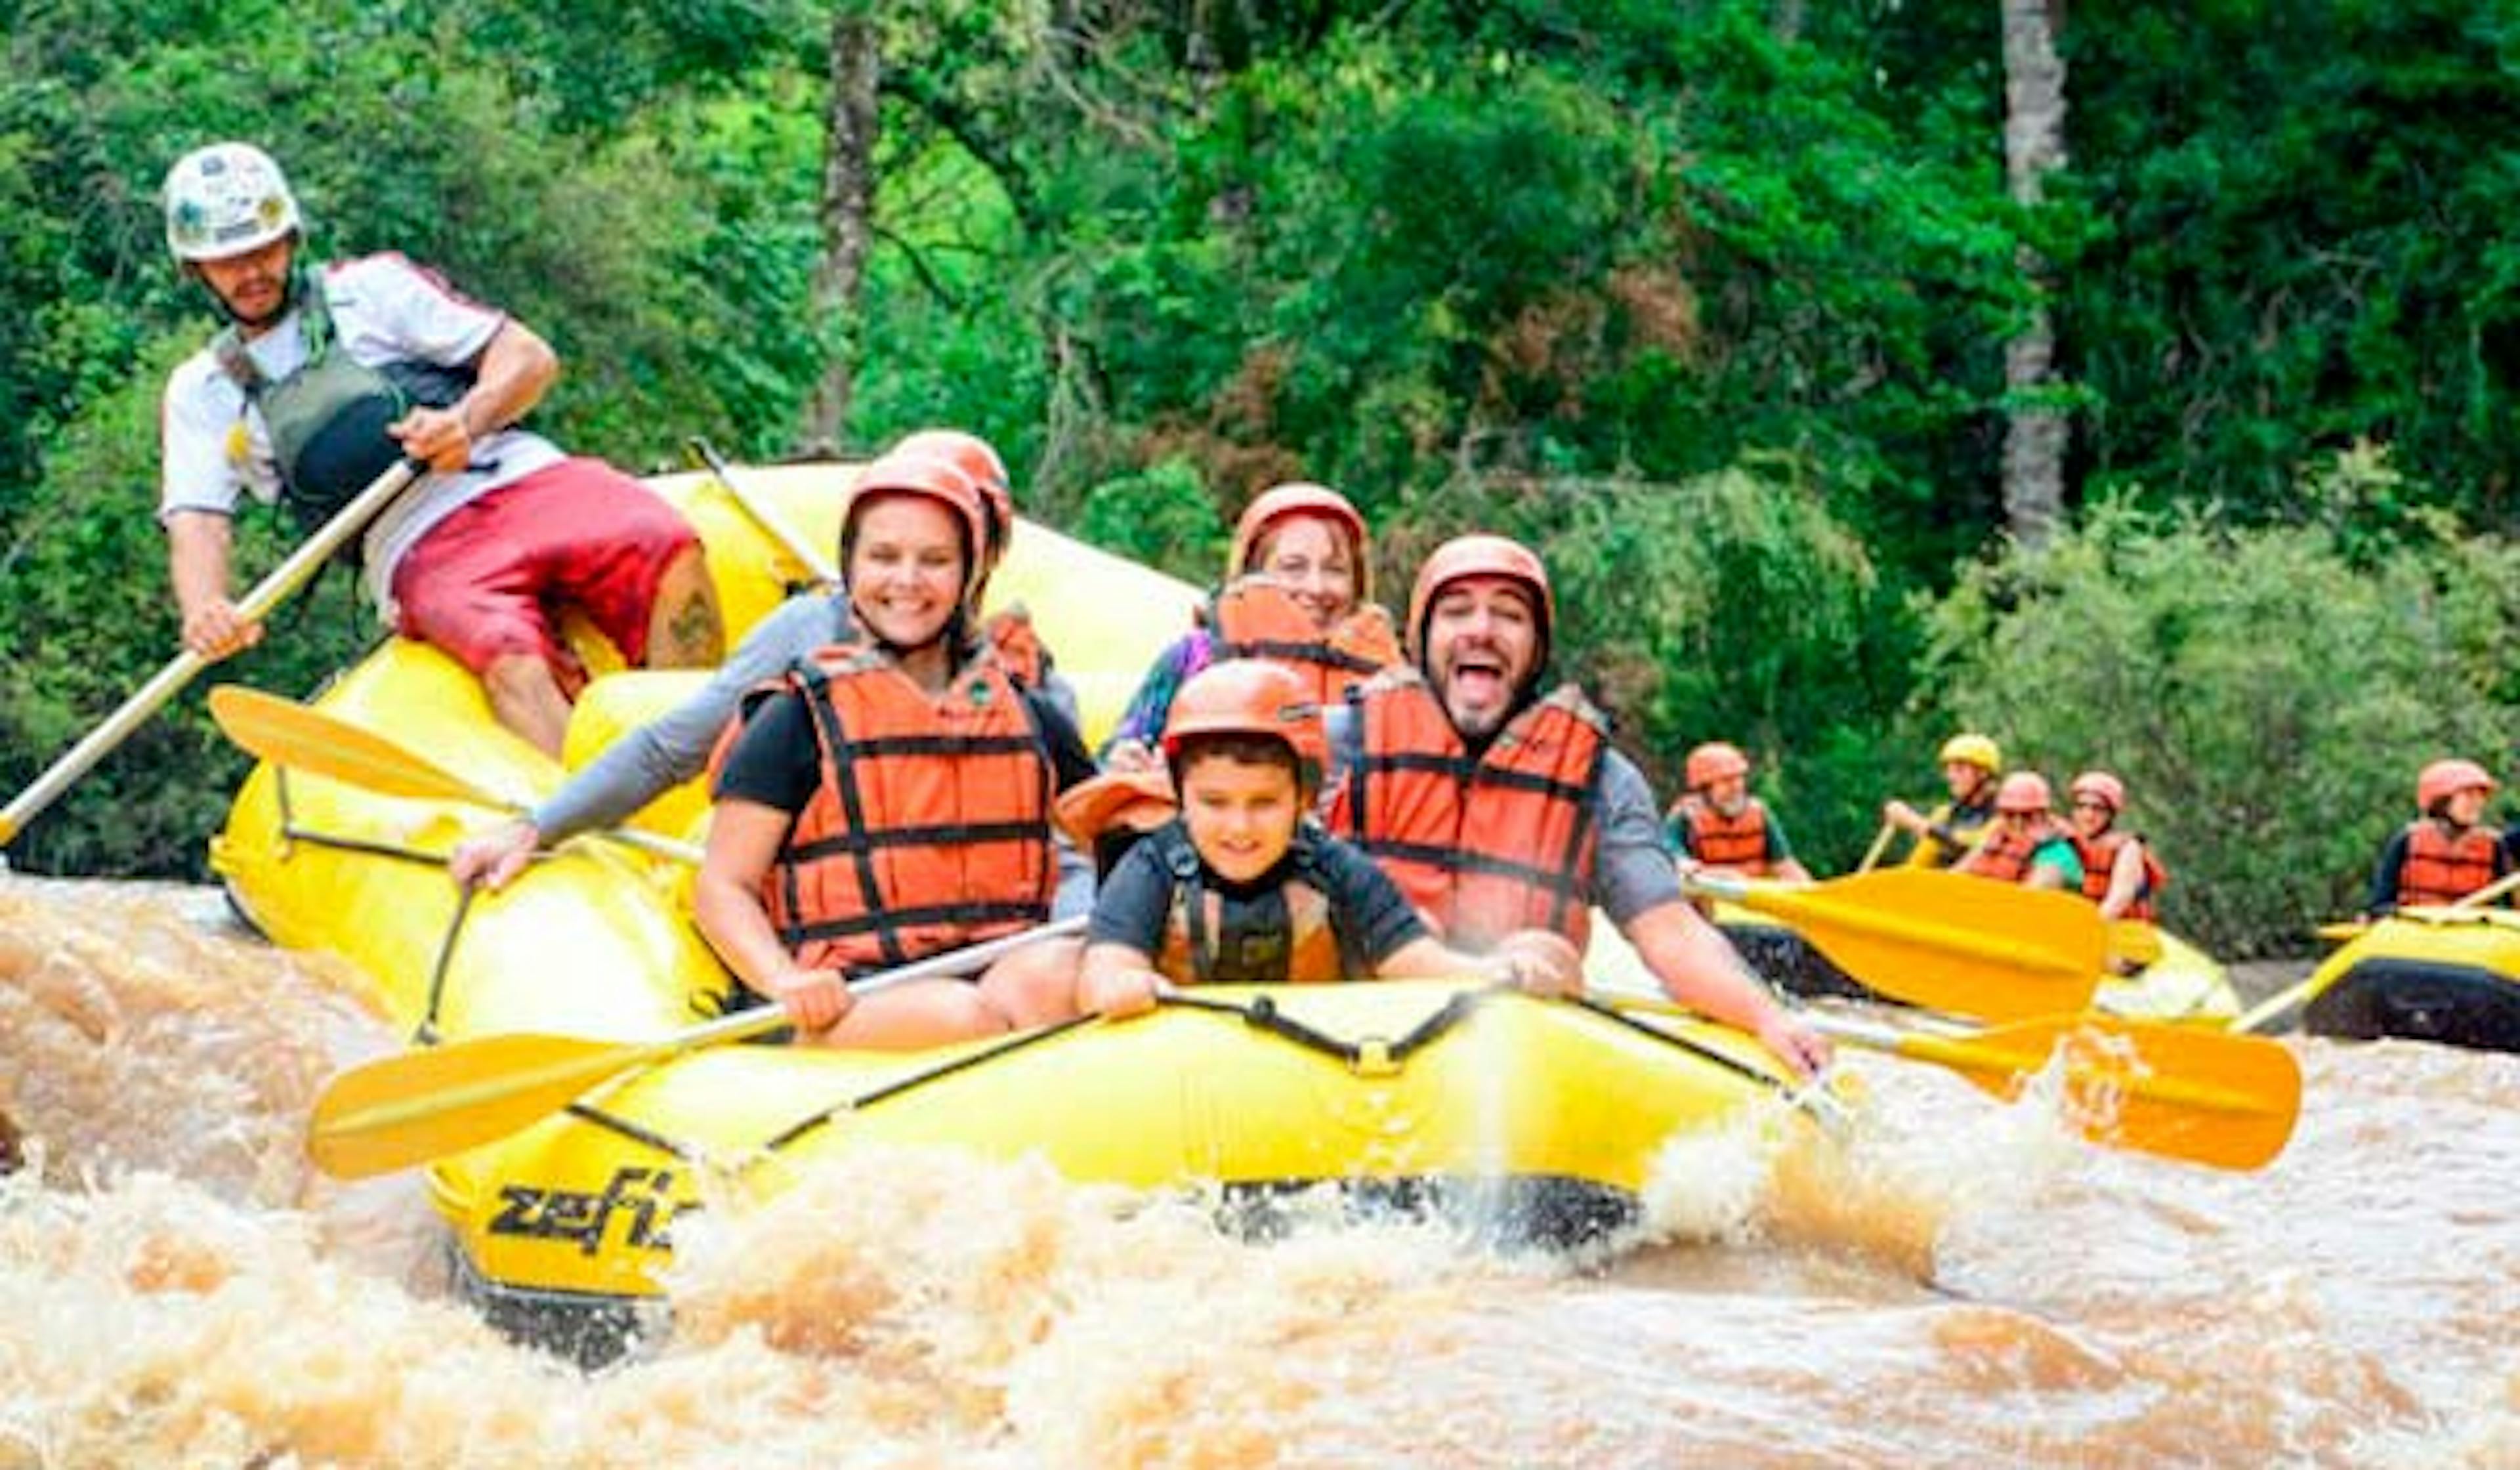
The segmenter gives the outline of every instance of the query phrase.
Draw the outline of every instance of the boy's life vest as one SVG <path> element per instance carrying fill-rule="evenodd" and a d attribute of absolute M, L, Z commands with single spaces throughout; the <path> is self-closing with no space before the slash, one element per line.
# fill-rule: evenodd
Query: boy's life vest
<path fill-rule="evenodd" d="M 1215 599 L 1213 612 L 1217 658 L 1261 658 L 1283 664 L 1303 678 L 1315 702 L 1329 707 L 1383 668 L 1400 664 L 1402 653 L 1388 612 L 1376 603 L 1363 603 L 1325 631 L 1283 587 L 1264 577 L 1243 577 L 1226 587 Z"/>
<path fill-rule="evenodd" d="M 1286 857 L 1287 879 L 1272 890 L 1235 899 L 1209 884 L 1209 875 L 1183 824 L 1174 822 L 1147 837 L 1173 882 L 1164 937 L 1154 967 L 1173 983 L 1313 983 L 1342 980 L 1347 969 L 1331 918 L 1328 889 L 1315 874 L 1311 845 L 1300 833 Z"/>
<path fill-rule="evenodd" d="M 1558 933 L 1582 952 L 1588 943 L 1598 827 L 1596 794 L 1608 746 L 1606 718 L 1570 684 L 1518 711 L 1474 759 L 1423 677 L 1406 666 L 1385 671 L 1373 684 L 1352 695 L 1361 747 L 1333 796 L 1327 825 L 1359 844 L 1395 882 L 1438 936 L 1462 948 L 1480 950 L 1518 928 L 1543 928 Z"/>
<path fill-rule="evenodd" d="M 2400 871 L 2397 903 L 2401 906 L 2451 904 L 2494 882 L 2501 834 L 2481 824 L 2453 834 L 2442 823 L 2427 817 L 2408 825 L 2405 860 Z"/>
<path fill-rule="evenodd" d="M 1764 804 L 1755 797 L 1746 800 L 1740 812 L 1729 817 L 1700 795 L 1685 795 L 1673 806 L 1670 816 L 1685 836 L 1686 854 L 1704 866 L 1737 870 L 1748 876 L 1763 877 L 1770 875 L 1768 815 Z"/>
<path fill-rule="evenodd" d="M 366 366 L 338 349 L 318 265 L 305 264 L 293 293 L 307 356 L 295 370 L 276 380 L 267 378 L 247 350 L 245 339 L 233 325 L 219 334 L 211 347 L 216 361 L 265 422 L 281 484 L 281 502 L 306 532 L 321 528 L 404 455 L 386 428 L 416 405 L 444 409 L 458 403 L 478 379 L 476 369 L 413 360 Z"/>
<path fill-rule="evenodd" d="M 934 695 L 922 690 L 879 648 L 854 645 L 823 648 L 751 695 L 748 708 L 771 692 L 801 692 L 815 733 L 821 779 L 763 879 L 762 897 L 774 929 L 801 965 L 863 973 L 1046 922 L 1058 880 L 1049 823 L 1057 774 L 1031 705 L 985 648 Z M 742 729 L 739 723 L 722 738 L 713 766 L 721 765 Z"/>
<path fill-rule="evenodd" d="M 2095 904 L 2105 899 L 2109 891 L 2118 852 L 2129 839 L 2140 840 L 2138 835 L 2112 827 L 2092 838 L 2071 834 L 2084 870 L 2082 893 Z M 2169 874 L 2156 856 L 2150 842 L 2141 846 L 2143 873 L 2137 896 L 2121 917 L 2150 921 L 2157 917 L 2157 896 L 2169 882 Z"/>

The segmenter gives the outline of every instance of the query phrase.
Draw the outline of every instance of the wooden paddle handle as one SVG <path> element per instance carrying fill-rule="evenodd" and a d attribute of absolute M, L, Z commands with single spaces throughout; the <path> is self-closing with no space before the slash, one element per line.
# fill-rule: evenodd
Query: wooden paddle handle
<path fill-rule="evenodd" d="M 1897 829 L 1893 824 L 1885 821 L 1880 826 L 1859 865 L 1858 872 L 1869 871 L 1875 867 L 1885 852 Z"/>
<path fill-rule="evenodd" d="M 2481 908 L 2520 887 L 2520 870 L 2515 870 L 2489 884 L 2460 897 L 2447 907 L 2454 909 L 2466 909 Z"/>
<path fill-rule="evenodd" d="M 187 647 L 0 811 L 0 847 L 13 841 L 24 824 L 125 739 L 206 667 L 209 661 Z M 321 566 L 409 486 L 424 467 L 404 459 L 392 465 L 243 597 L 236 605 L 242 621 L 260 621 L 314 576 Z"/>

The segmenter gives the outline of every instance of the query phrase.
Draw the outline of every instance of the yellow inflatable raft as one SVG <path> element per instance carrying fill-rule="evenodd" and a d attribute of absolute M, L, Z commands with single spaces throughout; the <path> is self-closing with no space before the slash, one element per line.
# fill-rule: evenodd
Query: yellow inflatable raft
<path fill-rule="evenodd" d="M 2379 920 L 2334 952 L 2314 972 L 2305 988 L 2300 1023 L 2313 1034 L 2353 1039 L 2407 1038 L 2483 1049 L 2520 1051 L 2520 913 L 2509 910 L 2438 908 L 2409 912 Z"/>
<path fill-rule="evenodd" d="M 455 1279 L 503 1325 L 592 1362 L 618 1353 L 650 1315 L 677 1218 L 698 1205 L 700 1174 L 764 1190 L 868 1143 L 958 1146 L 1005 1158 L 1036 1152 L 1075 1178 L 1149 1187 L 1213 1186 L 1239 1200 L 1322 1181 L 1478 1207 L 1480 1224 L 1508 1238 L 1589 1239 L 1631 1211 L 1661 1144 L 1784 1091 L 1779 1067 L 1753 1040 L 1720 1028 L 1458 984 L 1389 983 L 1255 992 L 1215 987 L 1128 1024 L 1086 1021 L 926 1053 L 854 1053 L 740 1044 L 693 1051 L 611 1080 L 525 1131 L 432 1164 L 428 1188 L 450 1228 Z M 685 915 L 679 867 L 597 838 L 572 842 L 501 893 L 465 900 L 444 875 L 443 855 L 490 817 L 475 805 L 382 796 L 341 781 L 261 765 L 242 787 L 212 855 L 240 909 L 281 945 L 341 953 L 371 973 L 395 1022 L 418 1047 L 516 1032 L 633 1041 L 673 1035 L 725 1003 L 731 984 Z M 1027 526 L 1003 586 L 1028 601 L 1094 722 L 1107 721 L 1155 648 L 1186 623 L 1189 589 Z M 328 716 L 385 735 L 494 795 L 527 801 L 561 778 L 559 767 L 496 727 L 476 683 L 433 649 L 393 640 L 333 684 L 315 702 Z M 742 518 L 697 512 L 739 622 L 766 613 L 788 572 Z M 788 505 L 809 537 L 826 538 L 838 502 L 827 469 L 819 485 L 794 473 Z M 622 717 L 676 691 L 661 676 L 631 676 L 639 690 L 583 701 L 578 718 Z M 683 833 L 697 797 L 688 789 L 661 800 L 642 819 Z M 701 481 L 668 483 L 689 505 L 714 505 Z"/>

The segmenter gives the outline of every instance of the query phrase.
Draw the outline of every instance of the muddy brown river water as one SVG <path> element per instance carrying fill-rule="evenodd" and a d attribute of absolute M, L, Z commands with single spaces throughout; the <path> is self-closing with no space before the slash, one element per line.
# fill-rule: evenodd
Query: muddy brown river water
<path fill-rule="evenodd" d="M 437 1466 L 2156 1465 L 2520 1466 L 2520 1056 L 2293 1039 L 2307 1078 L 2302 1121 L 2287 1153 L 2260 1173 L 2226 1174 L 2072 1141 L 2036 1101 L 2005 1106 L 1935 1068 L 1867 1055 L 1846 1060 L 1871 1105 L 1829 1179 L 1787 1179 L 1751 1133 L 1674 1145 L 1638 1237 L 1595 1261 L 1496 1257 L 1426 1225 L 1327 1225 L 1263 1245 L 1220 1235 L 1194 1206 L 1064 1182 L 1044 1169 L 914 1154 L 808 1181 L 752 1216 L 715 1218 L 680 1247 L 673 1339 L 651 1355 L 591 1376 L 502 1340 L 445 1295 L 441 1235 L 411 1176 L 345 1188 L 313 1176 L 299 1153 L 307 1107 L 337 1064 L 390 1044 L 338 968 L 238 937 L 206 890 L 0 879 L 0 1109 L 23 1127 L 31 1163 L 0 1187 L 0 1467 L 316 1465 Z"/>

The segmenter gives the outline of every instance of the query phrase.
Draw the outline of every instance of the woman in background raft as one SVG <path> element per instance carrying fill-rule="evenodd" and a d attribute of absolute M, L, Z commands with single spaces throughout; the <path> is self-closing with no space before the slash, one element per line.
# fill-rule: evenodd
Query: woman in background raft
<path fill-rule="evenodd" d="M 1117 772 L 1151 767 L 1171 705 L 1183 683 L 1208 665 L 1225 658 L 1267 658 L 1294 671 L 1316 702 L 1328 704 L 1401 655 L 1388 611 L 1371 601 L 1370 542 L 1363 515 L 1340 493 L 1316 483 L 1292 482 L 1275 486 L 1254 499 L 1238 522 L 1223 588 L 1216 595 L 1205 626 L 1191 630 L 1162 652 L 1145 678 L 1102 752 L 1105 766 Z"/>
<path fill-rule="evenodd" d="M 2168 883 L 2168 874 L 2146 838 L 2120 824 L 2128 796 L 2123 781 L 2111 772 L 2093 769 L 2077 776 L 2070 784 L 2072 837 L 2084 870 L 2083 893 L 2096 904 L 2104 920 L 2130 919 L 2150 922 L 2157 917 L 2158 893 Z"/>
<path fill-rule="evenodd" d="M 2481 765 L 2464 759 L 2432 761 L 2418 773 L 2417 794 L 2420 817 L 2391 836 L 2375 867 L 2365 907 L 2366 917 L 2379 917 L 2408 905 L 2450 905 L 2495 882 L 2509 870 L 2513 859 L 2500 831 L 2483 824 L 2484 806 L 2498 785 Z"/>

